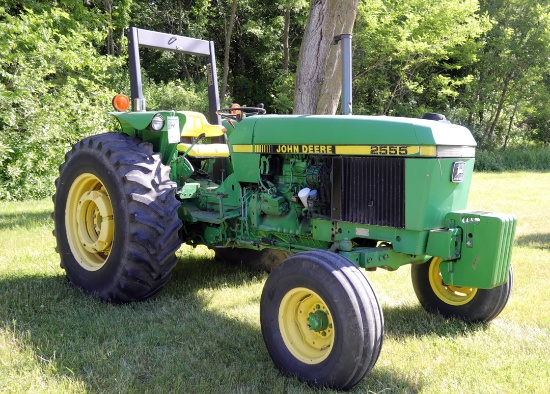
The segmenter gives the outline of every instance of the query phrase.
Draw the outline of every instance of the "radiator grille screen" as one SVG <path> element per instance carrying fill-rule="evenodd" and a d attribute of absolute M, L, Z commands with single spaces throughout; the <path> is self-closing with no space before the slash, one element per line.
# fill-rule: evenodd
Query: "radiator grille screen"
<path fill-rule="evenodd" d="M 333 174 L 332 219 L 349 222 L 400 228 L 405 228 L 404 219 L 405 215 L 404 208 L 404 170 L 405 166 L 403 158 L 370 157 L 334 157 L 333 162 Z"/>

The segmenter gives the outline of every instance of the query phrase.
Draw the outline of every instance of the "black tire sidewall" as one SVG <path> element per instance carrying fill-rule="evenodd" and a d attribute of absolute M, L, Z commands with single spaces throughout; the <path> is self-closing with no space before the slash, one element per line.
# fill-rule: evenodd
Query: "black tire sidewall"
<path fill-rule="evenodd" d="M 311 263 L 303 258 L 299 263 L 297 254 L 291 261 L 286 260 L 272 272 L 267 281 L 262 296 L 260 309 L 262 332 L 269 352 L 275 364 L 286 374 L 294 374 L 305 382 L 341 388 L 346 386 L 354 375 L 358 367 L 356 358 L 352 354 L 361 353 L 364 345 L 363 331 L 361 317 L 354 292 L 344 278 L 334 274 L 335 270 L 330 267 Z M 279 307 L 284 296 L 290 291 L 299 287 L 303 287 L 313 291 L 319 295 L 326 304 L 332 315 L 335 329 L 334 347 L 326 359 L 317 364 L 306 364 L 294 357 L 285 344 L 280 332 L 278 319 Z"/>
<path fill-rule="evenodd" d="M 465 304 L 461 305 L 452 305 L 445 302 L 436 295 L 429 281 L 429 272 L 431 260 L 425 263 L 411 266 L 411 277 L 413 288 L 422 307 L 428 311 L 436 311 L 446 317 L 457 317 L 467 322 L 488 322 L 498 316 L 505 306 L 509 298 L 513 282 L 513 271 L 510 266 L 508 281 L 504 284 L 491 289 L 478 289 L 472 300 Z"/>
<path fill-rule="evenodd" d="M 126 258 L 130 234 L 129 227 L 129 218 L 127 201 L 122 179 L 120 179 L 116 169 L 113 165 L 99 150 L 84 146 L 72 155 L 66 163 L 61 173 L 58 181 L 54 211 L 55 215 L 55 227 L 62 231 L 55 231 L 58 235 L 58 250 L 61 256 L 62 264 L 70 281 L 88 292 L 101 293 L 112 288 L 114 283 L 118 282 L 124 265 L 119 263 Z M 111 250 L 106 263 L 96 271 L 90 271 L 85 269 L 75 260 L 68 241 L 65 220 L 67 199 L 70 189 L 77 177 L 88 172 L 95 176 L 102 182 L 106 189 L 112 205 L 114 221 L 114 238 Z"/>

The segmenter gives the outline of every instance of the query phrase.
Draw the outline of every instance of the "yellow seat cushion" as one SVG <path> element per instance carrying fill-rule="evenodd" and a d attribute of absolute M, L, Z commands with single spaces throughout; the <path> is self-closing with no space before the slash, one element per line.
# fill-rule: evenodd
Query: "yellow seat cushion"
<path fill-rule="evenodd" d="M 220 125 L 213 125 L 208 122 L 206 118 L 202 113 L 190 111 L 183 111 L 179 112 L 185 116 L 185 123 L 182 130 L 181 137 L 197 137 L 204 132 L 208 138 L 213 137 L 218 137 L 223 135 L 226 131 L 224 127 Z"/>
<path fill-rule="evenodd" d="M 188 152 L 188 156 L 200 158 L 223 157 L 229 157 L 230 153 L 229 148 L 226 144 L 214 143 L 216 144 L 195 144 L 192 149 Z M 178 151 L 184 153 L 188 151 L 192 144 L 184 143 L 180 143 L 176 146 Z"/>

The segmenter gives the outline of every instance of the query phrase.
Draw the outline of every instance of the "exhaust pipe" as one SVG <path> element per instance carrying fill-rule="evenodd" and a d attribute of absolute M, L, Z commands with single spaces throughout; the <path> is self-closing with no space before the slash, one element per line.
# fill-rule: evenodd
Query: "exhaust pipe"
<path fill-rule="evenodd" d="M 352 34 L 342 34 L 334 37 L 333 45 L 341 42 L 342 50 L 342 86 L 341 103 L 342 115 L 352 115 L 352 59 L 351 42 Z"/>

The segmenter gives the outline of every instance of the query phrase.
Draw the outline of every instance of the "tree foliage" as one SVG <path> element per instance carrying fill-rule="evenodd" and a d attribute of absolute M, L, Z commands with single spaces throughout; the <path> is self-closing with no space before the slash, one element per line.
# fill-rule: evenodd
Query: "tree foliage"
<path fill-rule="evenodd" d="M 432 111 L 447 112 L 459 95 L 459 90 L 473 79 L 471 75 L 460 71 L 475 62 L 479 37 L 491 27 L 486 17 L 479 14 L 479 7 L 476 0 L 428 2 L 424 0 L 413 0 L 405 2 L 398 0 L 365 0 L 360 4 L 355 39 L 356 45 L 354 63 L 356 74 L 354 82 L 355 108 L 358 112 L 367 113 L 418 117 L 428 110 Z"/>
<path fill-rule="evenodd" d="M 99 56 L 93 44 L 99 40 L 98 31 L 85 29 L 66 12 L 58 8 L 51 8 L 38 14 L 29 9 L 23 11 L 17 16 L 11 16 L 0 10 L 2 25 L 0 32 L 0 150 L 0 177 L 3 187 L 0 191 L 0 198 L 11 199 L 42 197 L 52 189 L 53 171 L 58 165 L 63 154 L 75 142 L 84 136 L 104 130 L 106 125 L 106 108 L 111 96 L 109 83 L 118 63 L 118 59 Z"/>
<path fill-rule="evenodd" d="M 20 0 L 14 1 L 0 0 L 0 183 L 0 199 L 41 198 L 51 193 L 57 168 L 69 146 L 83 137 L 116 127 L 107 115 L 114 92 L 129 93 L 125 30 L 132 26 L 214 41 L 220 77 L 227 74 L 226 102 L 235 101 L 247 106 L 263 102 L 270 113 L 290 113 L 295 110 L 294 91 L 301 74 L 300 52 L 310 61 L 307 44 L 299 51 L 305 36 L 307 17 L 316 6 L 329 6 L 330 1 L 282 0 L 263 2 L 256 0 L 81 0 Z M 453 122 L 468 126 L 483 149 L 502 150 L 511 147 L 548 146 L 550 140 L 550 0 L 408 0 L 359 0 L 353 31 L 353 81 L 354 113 L 417 117 L 428 111 L 445 113 Z M 179 54 L 142 49 L 144 91 L 150 108 L 171 107 L 206 111 L 204 60 Z M 332 71 L 314 84 L 329 91 L 334 96 L 338 96 L 339 72 L 335 59 L 322 66 Z M 321 42 L 325 45 L 341 32 L 324 28 Z M 314 92 L 314 87 L 302 93 L 306 96 Z"/>
<path fill-rule="evenodd" d="M 475 78 L 464 95 L 463 106 L 468 110 L 468 118 L 466 122 L 476 133 L 479 143 L 484 147 L 499 146 L 506 146 L 510 138 L 529 139 L 529 123 L 524 122 L 526 116 L 536 107 L 538 111 L 542 102 L 546 108 L 549 101 L 547 76 L 550 71 L 550 5 L 548 1 L 523 0 L 492 0 L 480 2 L 482 11 L 491 16 L 492 27 L 484 37 L 485 42 L 478 52 L 479 61 L 469 70 Z M 536 123 L 536 116 L 529 119 Z M 540 123 L 531 126 L 544 126 Z"/>

